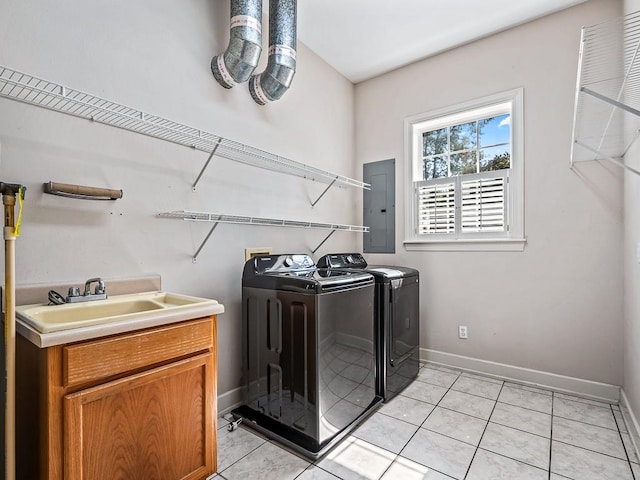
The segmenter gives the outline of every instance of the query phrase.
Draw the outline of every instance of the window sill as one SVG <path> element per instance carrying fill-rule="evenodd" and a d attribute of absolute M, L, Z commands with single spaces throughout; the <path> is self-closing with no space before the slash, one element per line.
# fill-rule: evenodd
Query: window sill
<path fill-rule="evenodd" d="M 499 238 L 495 239 L 463 239 L 449 240 L 445 239 L 429 240 L 407 240 L 403 242 L 404 246 L 407 251 L 505 251 L 503 252 L 523 251 L 526 243 L 526 238 L 511 239 Z"/>

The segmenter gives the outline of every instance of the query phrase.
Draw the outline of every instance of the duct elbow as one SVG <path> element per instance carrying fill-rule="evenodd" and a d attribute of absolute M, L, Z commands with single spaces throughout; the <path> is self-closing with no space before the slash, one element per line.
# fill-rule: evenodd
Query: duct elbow
<path fill-rule="evenodd" d="M 220 54 L 213 57 L 211 64 L 211 70 L 216 80 L 225 88 L 231 88 L 238 83 L 246 82 L 251 76 L 258 64 L 262 48 L 261 22 L 262 18 L 262 0 L 231 0 L 230 40 L 227 49 Z"/>
<path fill-rule="evenodd" d="M 261 51 L 261 46 L 250 41 L 237 39 L 230 42 L 236 48 L 230 48 L 221 54 L 213 57 L 211 64 L 211 70 L 216 80 L 224 87 L 229 89 L 240 83 L 247 81 L 251 76 L 257 66 Z"/>
<path fill-rule="evenodd" d="M 269 54 L 267 67 L 263 72 L 252 77 L 249 83 L 249 92 L 256 103 L 264 105 L 272 101 L 279 100 L 289 88 L 293 80 L 296 70 L 297 0 L 270 0 L 269 13 Z"/>
<path fill-rule="evenodd" d="M 295 73 L 295 60 L 293 60 L 293 66 L 274 62 L 269 64 L 264 72 L 258 75 L 254 75 L 249 83 L 249 90 L 251 95 L 255 102 L 261 105 L 280 99 L 289 88 L 293 80 Z"/>

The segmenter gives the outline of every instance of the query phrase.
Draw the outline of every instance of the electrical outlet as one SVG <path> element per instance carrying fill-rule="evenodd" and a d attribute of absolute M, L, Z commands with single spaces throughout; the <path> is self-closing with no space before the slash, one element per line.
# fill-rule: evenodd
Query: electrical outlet
<path fill-rule="evenodd" d="M 461 339 L 467 339 L 468 337 L 468 331 L 467 326 L 462 326 L 461 324 L 458 328 L 458 332 L 460 340 Z"/>

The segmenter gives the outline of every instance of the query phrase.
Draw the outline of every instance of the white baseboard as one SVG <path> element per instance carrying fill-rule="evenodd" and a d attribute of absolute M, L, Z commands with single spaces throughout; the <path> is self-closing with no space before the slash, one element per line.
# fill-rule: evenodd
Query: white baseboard
<path fill-rule="evenodd" d="M 621 394 L 620 405 L 624 420 L 626 426 L 630 436 L 639 459 L 640 457 L 640 424 L 639 424 L 636 416 L 630 406 L 626 395 L 623 388 Z"/>
<path fill-rule="evenodd" d="M 243 387 L 239 387 L 224 393 L 218 396 L 218 411 L 217 413 L 219 417 L 228 413 L 233 409 L 242 404 L 243 400 Z"/>
<path fill-rule="evenodd" d="M 636 446 L 640 445 L 640 427 L 633 413 L 629 407 L 624 394 L 618 386 L 586 380 L 489 361 L 422 348 L 420 352 L 420 361 L 426 361 L 498 378 L 562 392 L 614 403 L 619 402 L 628 428 Z M 243 388 L 239 387 L 218 396 L 218 415 L 224 415 L 243 403 Z"/>
<path fill-rule="evenodd" d="M 557 391 L 609 402 L 617 404 L 620 400 L 620 387 L 613 385 L 576 378 L 504 364 L 443 352 L 420 348 L 420 360 L 458 368 L 498 378 L 550 389 Z"/>

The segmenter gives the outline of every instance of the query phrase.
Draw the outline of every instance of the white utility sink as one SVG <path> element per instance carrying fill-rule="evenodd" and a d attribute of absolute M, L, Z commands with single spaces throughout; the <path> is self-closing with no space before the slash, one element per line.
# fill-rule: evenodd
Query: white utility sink
<path fill-rule="evenodd" d="M 134 294 L 113 296 L 103 300 L 57 305 L 36 304 L 16 307 L 16 314 L 17 318 L 41 333 L 47 333 L 106 324 L 128 322 L 137 322 L 155 320 L 161 323 L 170 318 L 175 321 L 201 317 L 223 312 L 223 307 L 214 300 L 164 292 L 147 292 Z"/>

